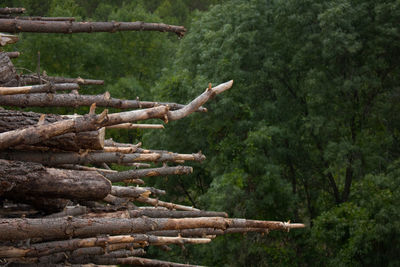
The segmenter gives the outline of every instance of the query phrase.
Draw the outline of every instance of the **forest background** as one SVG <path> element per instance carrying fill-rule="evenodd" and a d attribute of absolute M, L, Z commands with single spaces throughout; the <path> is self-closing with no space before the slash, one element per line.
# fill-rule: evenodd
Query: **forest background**
<path fill-rule="evenodd" d="M 234 87 L 225 95 L 207 104 L 208 114 L 195 114 L 188 118 L 167 124 L 165 130 L 129 130 L 111 131 L 108 135 L 122 142 L 143 142 L 143 147 L 162 149 L 183 153 L 202 151 L 208 158 L 203 164 L 194 164 L 194 172 L 191 176 L 148 179 L 146 183 L 168 190 L 167 200 L 209 210 L 227 211 L 230 216 L 257 219 L 305 222 L 308 228 L 287 233 L 275 232 L 265 236 L 254 234 L 223 236 L 204 246 L 188 246 L 183 250 L 177 248 L 168 253 L 152 248 L 147 253 L 161 259 L 213 266 L 335 266 L 400 266 L 400 260 L 400 59 L 400 0 L 232 0 L 228 1 L 208 0 L 144 0 L 132 1 L 110 0 L 31 0 L 9 1 L 1 1 L 4 7 L 25 7 L 29 16 L 74 16 L 79 21 L 132 21 L 161 22 L 185 26 L 189 31 L 182 40 L 173 35 L 154 32 L 75 34 L 20 34 L 20 42 L 5 49 L 24 53 L 13 62 L 19 70 L 28 73 L 37 69 L 37 54 L 39 50 L 41 67 L 48 75 L 104 79 L 104 87 L 85 87 L 83 93 L 99 93 L 108 90 L 113 97 L 186 103 L 205 89 L 210 81 L 214 84 L 234 79 Z M 88 112 L 84 109 L 63 108 L 63 113 Z"/>

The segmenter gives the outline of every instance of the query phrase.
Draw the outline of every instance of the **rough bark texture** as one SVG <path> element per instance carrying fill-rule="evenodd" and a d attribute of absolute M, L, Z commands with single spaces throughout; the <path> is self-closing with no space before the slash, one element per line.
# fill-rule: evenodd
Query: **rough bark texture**
<path fill-rule="evenodd" d="M 0 19 L 0 31 L 13 33 L 22 32 L 51 33 L 64 33 L 68 34 L 73 33 L 108 32 L 125 31 L 149 31 L 172 32 L 177 34 L 178 36 L 183 37 L 187 29 L 181 26 L 169 25 L 160 23 L 130 22 L 75 22 L 53 21 L 32 21 L 13 19 Z"/>
<path fill-rule="evenodd" d="M 12 8 L 6 7 L 4 8 L 0 8 L 0 14 L 16 14 L 23 13 L 25 12 L 25 8 Z"/>
<path fill-rule="evenodd" d="M 105 129 L 101 128 L 100 130 L 76 133 L 69 133 L 54 137 L 36 144 L 36 145 L 41 146 L 62 149 L 60 150 L 74 151 L 78 151 L 81 149 L 86 149 L 101 150 L 104 146 Z M 38 124 L 39 119 L 42 114 L 33 112 L 24 112 L 9 110 L 0 110 L 0 133 L 24 128 Z M 44 118 L 44 124 L 52 123 L 68 119 L 68 117 L 51 114 L 47 114 Z"/>
<path fill-rule="evenodd" d="M 2 52 L 0 52 L 0 86 L 17 86 L 18 84 L 18 79 L 17 81 L 18 76 L 12 63 L 6 53 Z"/>
<path fill-rule="evenodd" d="M 2 96 L 0 99 L 0 105 L 8 106 L 27 107 L 70 107 L 91 106 L 94 102 L 99 107 L 104 107 L 124 109 L 134 109 L 155 107 L 161 105 L 169 106 L 170 110 L 177 110 L 183 108 L 184 105 L 175 103 L 163 102 L 156 102 L 133 100 L 126 100 L 114 98 L 111 98 L 109 94 L 95 95 L 84 95 L 69 93 L 71 94 L 51 94 L 40 93 L 32 95 L 14 95 Z M 195 111 L 206 112 L 207 108 L 200 107 Z M 15 86 L 16 81 L 12 83 Z"/>
<path fill-rule="evenodd" d="M 116 235 L 121 234 L 142 233 L 157 230 L 168 230 L 198 228 L 209 228 L 226 229 L 229 223 L 228 219 L 217 217 L 206 217 L 194 218 L 172 219 L 139 218 L 129 219 L 99 219 L 97 218 L 83 219 L 64 217 L 63 218 L 45 219 L 0 219 L 0 241 L 23 240 L 31 238 L 41 238 L 44 240 L 50 240 L 73 237 L 85 237 L 103 234 Z"/>
<path fill-rule="evenodd" d="M 81 154 L 70 152 L 54 152 L 30 151 L 27 153 L 23 151 L 5 150 L 0 151 L 0 158 L 11 160 L 27 161 L 45 164 L 49 166 L 54 166 L 62 164 L 90 164 L 103 163 L 124 163 L 148 161 L 149 162 L 173 162 L 179 160 L 204 161 L 205 156 L 201 154 L 187 154 L 167 153 L 157 154 L 159 153 L 140 154 L 142 153 L 125 154 L 110 152 L 90 152 Z M 104 174 L 108 177 L 113 177 L 112 174 Z M 116 181 L 120 179 L 110 179 Z"/>
<path fill-rule="evenodd" d="M 110 193 L 111 189 L 111 185 L 109 181 L 101 175 L 95 172 L 87 171 L 80 171 L 46 168 L 39 164 L 26 162 L 17 162 L 0 160 L 0 195 L 15 199 L 26 196 L 36 197 L 77 199 L 90 200 L 102 199 Z"/>
<path fill-rule="evenodd" d="M 2 133 L 0 133 L 0 149 L 4 149 L 10 147 L 23 144 L 36 144 L 55 136 L 57 136 L 71 132 L 76 132 L 93 131 L 105 126 L 113 125 L 128 122 L 153 118 L 159 118 L 164 117 L 169 107 L 161 106 L 153 108 L 117 113 L 107 115 L 107 111 L 103 111 L 103 113 L 99 115 L 91 114 L 83 116 L 79 116 L 73 119 L 69 119 L 48 124 L 31 126 L 23 129 L 19 129 Z"/>

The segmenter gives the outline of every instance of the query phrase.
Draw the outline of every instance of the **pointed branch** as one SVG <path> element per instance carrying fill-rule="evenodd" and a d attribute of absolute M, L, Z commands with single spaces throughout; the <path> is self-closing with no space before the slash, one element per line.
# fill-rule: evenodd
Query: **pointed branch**
<path fill-rule="evenodd" d="M 177 210 L 190 211 L 199 211 L 201 210 L 192 207 L 176 204 L 168 202 L 161 201 L 157 199 L 146 197 L 140 196 L 136 198 L 134 198 L 134 201 L 137 201 L 143 203 L 149 204 L 156 207 L 160 206 L 161 207 L 165 207 L 172 210 L 179 209 Z"/>
<path fill-rule="evenodd" d="M 20 56 L 20 52 L 3 52 L 10 58 L 16 58 Z"/>
<path fill-rule="evenodd" d="M 184 107 L 178 110 L 168 112 L 168 120 L 172 121 L 180 119 L 194 112 L 205 103 L 210 99 L 216 95 L 221 93 L 231 88 L 233 84 L 233 80 L 232 80 L 225 83 L 219 85 L 213 88 L 207 88 L 205 92 L 196 98 L 191 102 Z"/>
<path fill-rule="evenodd" d="M 74 22 L 70 21 L 66 22 L 62 21 L 31 21 L 16 19 L 0 19 L 0 31 L 13 33 L 22 32 L 51 33 L 64 33 L 68 34 L 75 33 L 108 32 L 125 31 L 149 31 L 172 32 L 176 34 L 182 38 L 187 30 L 182 26 L 169 25 L 160 23 L 130 22 Z"/>

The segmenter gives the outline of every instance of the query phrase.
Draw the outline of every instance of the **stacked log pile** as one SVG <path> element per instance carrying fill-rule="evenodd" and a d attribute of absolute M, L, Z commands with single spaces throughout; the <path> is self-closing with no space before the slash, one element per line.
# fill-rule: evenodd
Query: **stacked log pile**
<path fill-rule="evenodd" d="M 158 124 L 140 124 L 136 122 L 157 118 L 165 123 L 183 118 L 194 112 L 204 112 L 208 110 L 201 106 L 214 96 L 231 88 L 233 81 L 206 88 L 205 92 L 186 105 L 171 103 L 116 99 L 108 93 L 101 95 L 85 95 L 77 93 L 80 87 L 88 84 L 101 85 L 104 81 L 77 78 L 52 77 L 41 73 L 26 75 L 17 73 L 10 58 L 18 57 L 18 52 L 0 52 L 0 105 L 5 108 L 0 108 L 0 264 L 19 265 L 95 264 L 108 265 L 126 264 L 152 266 L 191 266 L 145 258 L 145 247 L 192 244 L 205 244 L 222 234 L 254 232 L 266 233 L 271 230 L 286 230 L 305 227 L 301 224 L 229 218 L 226 213 L 205 211 L 196 208 L 158 200 L 165 194 L 163 190 L 144 186 L 142 178 L 191 174 L 192 167 L 182 165 L 187 161 L 203 161 L 206 157 L 202 153 L 184 154 L 142 148 L 140 144 L 123 144 L 104 137 L 108 128 L 164 128 Z M 137 22 L 75 22 L 73 18 L 22 17 L 18 14 L 24 12 L 24 8 L 1 8 L 0 13 L 0 32 L 1 45 L 17 42 L 19 37 L 8 33 L 25 32 L 42 32 L 65 33 L 107 31 L 167 31 L 183 36 L 186 30 L 182 26 Z M 90 112 L 85 115 L 59 115 L 11 110 L 6 107 L 73 107 L 90 106 Z M 130 170 L 118 172 L 109 168 L 109 164 L 131 166 Z M 106 109 L 96 114 L 96 107 L 125 109 L 119 113 L 109 113 Z M 119 186 L 112 183 L 123 182 L 126 186 Z M 70 89 L 71 93 L 58 93 Z"/>

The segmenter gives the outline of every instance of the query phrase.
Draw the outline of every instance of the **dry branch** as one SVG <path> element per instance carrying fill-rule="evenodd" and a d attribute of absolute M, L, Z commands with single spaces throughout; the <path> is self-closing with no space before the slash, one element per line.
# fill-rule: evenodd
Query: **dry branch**
<path fill-rule="evenodd" d="M 57 91 L 72 90 L 77 90 L 79 89 L 79 85 L 75 83 L 68 83 L 56 84 L 46 83 L 48 84 L 38 85 L 29 86 L 11 87 L 0 87 L 0 95 L 7 95 L 24 94 L 41 93 L 45 92 L 50 93 Z"/>
<path fill-rule="evenodd" d="M 121 124 L 105 127 L 108 129 L 164 129 L 164 126 L 161 124 L 141 124 L 123 123 L 125 124 Z"/>
<path fill-rule="evenodd" d="M 0 31 L 13 33 L 22 32 L 51 33 L 64 33 L 68 34 L 75 33 L 109 32 L 124 31 L 149 31 L 172 32 L 176 34 L 182 38 L 187 30 L 182 26 L 169 25 L 160 23 L 130 22 L 75 22 L 67 21 L 69 22 L 59 21 L 31 21 L 16 19 L 0 19 Z"/>

